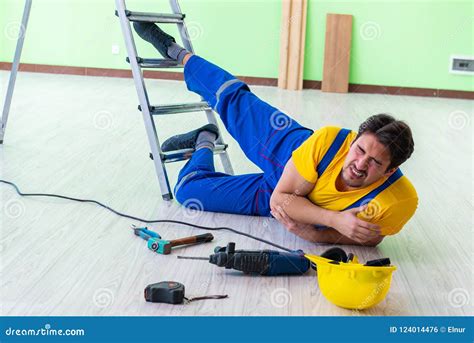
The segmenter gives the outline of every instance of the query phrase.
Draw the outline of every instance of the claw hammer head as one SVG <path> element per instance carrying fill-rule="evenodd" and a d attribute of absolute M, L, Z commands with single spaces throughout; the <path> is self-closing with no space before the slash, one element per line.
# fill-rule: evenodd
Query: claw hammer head
<path fill-rule="evenodd" d="M 214 237 L 210 232 L 205 234 L 199 235 L 182 238 L 174 240 L 165 240 L 156 238 L 152 238 L 148 240 L 148 248 L 160 254 L 170 254 L 173 247 L 191 244 L 196 244 L 201 243 L 208 242 L 212 241 Z"/>

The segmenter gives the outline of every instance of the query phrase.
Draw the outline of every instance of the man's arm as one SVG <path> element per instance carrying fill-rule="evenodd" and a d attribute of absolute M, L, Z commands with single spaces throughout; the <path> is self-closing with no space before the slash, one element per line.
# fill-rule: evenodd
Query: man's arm
<path fill-rule="evenodd" d="M 272 212 L 275 218 L 279 221 L 292 233 L 308 241 L 316 243 L 327 243 L 349 245 L 358 245 L 374 247 L 378 245 L 384 238 L 384 236 L 378 236 L 365 242 L 359 242 L 351 239 L 343 235 L 333 228 L 328 228 L 324 230 L 317 230 L 310 224 L 305 224 L 299 223 L 293 220 L 284 212 L 280 206 L 276 206 Z"/>
<path fill-rule="evenodd" d="M 332 221 L 335 211 L 327 210 L 315 205 L 306 197 L 313 189 L 315 185 L 307 181 L 301 177 L 295 167 L 291 158 L 286 165 L 278 183 L 270 199 L 270 207 L 273 211 L 279 205 L 290 218 L 300 223 L 307 224 L 312 224 L 328 226 L 332 226 Z"/>
<path fill-rule="evenodd" d="M 307 181 L 301 177 L 293 163 L 291 158 L 286 165 L 283 173 L 270 199 L 270 206 L 273 213 L 277 214 L 286 227 L 290 229 L 291 226 L 285 224 L 281 219 L 283 212 L 292 221 L 304 227 L 304 224 L 319 225 L 323 225 L 334 229 L 319 231 L 309 226 L 303 235 L 308 236 L 307 240 L 328 243 L 353 244 L 377 244 L 381 241 L 379 228 L 377 225 L 366 222 L 357 217 L 357 213 L 365 209 L 361 208 L 352 209 L 341 212 L 324 209 L 312 203 L 306 196 L 311 192 L 315 185 Z M 303 234 L 300 230 L 300 236 Z"/>

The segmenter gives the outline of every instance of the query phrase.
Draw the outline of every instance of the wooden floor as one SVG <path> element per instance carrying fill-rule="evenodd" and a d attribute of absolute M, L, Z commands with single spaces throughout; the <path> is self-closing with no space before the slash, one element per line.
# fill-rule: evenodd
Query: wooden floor
<path fill-rule="evenodd" d="M 270 87 L 251 87 L 257 94 L 308 127 L 316 128 L 330 124 L 354 128 L 369 115 L 385 111 L 407 121 L 413 129 L 416 145 L 414 155 L 402 169 L 418 189 L 420 205 L 414 217 L 399 235 L 387 238 L 378 248 L 345 247 L 364 260 L 388 256 L 399 269 L 394 273 L 391 289 L 385 301 L 370 310 L 358 312 L 338 308 L 327 301 L 321 294 L 313 271 L 302 277 L 251 277 L 221 269 L 202 261 L 177 260 L 176 255 L 208 256 L 215 246 L 235 241 L 238 248 L 261 249 L 270 247 L 250 239 L 225 232 L 217 232 L 213 243 L 185 248 L 167 256 L 155 254 L 148 250 L 144 241 L 133 235 L 130 226 L 141 222 L 121 218 L 97 206 L 57 199 L 19 197 L 10 186 L 1 185 L 0 234 L 0 315 L 262 315 L 473 315 L 473 192 L 472 101 L 430 98 L 356 94 L 330 94 L 312 90 L 293 92 Z M 0 147 L 0 178 L 16 182 L 23 192 L 46 192 L 99 200 L 118 210 L 140 217 L 183 220 L 210 226 L 230 226 L 292 248 L 318 254 L 329 247 L 307 243 L 289 233 L 274 219 L 187 211 L 176 202 L 162 202 L 152 164 L 148 157 L 149 150 L 141 115 L 136 109 L 137 98 L 132 79 L 126 79 L 19 73 L 4 145 Z M 186 285 L 187 297 L 228 293 L 229 299 L 201 301 L 182 306 L 146 303 L 142 297 L 145 285 L 165 280 L 176 280 Z M 150 80 L 148 86 L 152 102 L 166 103 L 197 100 L 196 96 L 188 92 L 182 82 Z M 185 115 L 156 120 L 162 137 L 193 128 L 205 122 L 204 114 Z M 258 172 L 227 134 L 232 159 L 237 173 Z M 203 232 L 182 225 L 150 225 L 165 238 L 170 239 Z M 8 72 L 0 72 L 1 104 L 6 90 Z M 173 186 L 182 163 L 169 165 L 169 173 Z"/>

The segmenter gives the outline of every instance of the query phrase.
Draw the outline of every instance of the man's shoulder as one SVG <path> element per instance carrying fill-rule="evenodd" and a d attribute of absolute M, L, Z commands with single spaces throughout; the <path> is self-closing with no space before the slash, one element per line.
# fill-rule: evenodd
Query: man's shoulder
<path fill-rule="evenodd" d="M 328 126 L 324 126 L 318 129 L 317 131 L 319 131 L 324 134 L 328 136 L 331 136 L 335 137 L 342 128 L 343 127 L 329 125 Z"/>
<path fill-rule="evenodd" d="M 333 142 L 340 130 L 344 128 L 337 126 L 323 126 L 315 131 L 313 135 L 319 137 L 326 142 L 330 143 Z M 352 131 L 349 134 L 351 137 L 356 135 L 356 132 Z"/>
<path fill-rule="evenodd" d="M 418 196 L 415 187 L 406 175 L 404 175 L 401 177 L 383 192 L 380 194 L 386 203 L 393 205 L 404 203 L 408 206 L 416 206 L 418 202 Z"/>
<path fill-rule="evenodd" d="M 415 187 L 406 175 L 403 175 L 401 178 L 394 183 L 394 186 L 396 186 L 400 192 L 408 198 L 418 198 L 418 196 Z"/>
<path fill-rule="evenodd" d="M 414 186 L 406 176 L 403 176 L 389 187 L 379 194 L 375 200 L 379 206 L 380 214 L 377 224 L 382 225 L 382 235 L 392 235 L 400 231 L 415 213 L 418 207 L 418 197 Z"/>

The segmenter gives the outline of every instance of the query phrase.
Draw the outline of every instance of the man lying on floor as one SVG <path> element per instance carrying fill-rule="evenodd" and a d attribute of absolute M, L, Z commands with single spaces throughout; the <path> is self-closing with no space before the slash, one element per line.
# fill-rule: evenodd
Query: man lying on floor
<path fill-rule="evenodd" d="M 374 115 L 361 124 L 357 132 L 335 127 L 324 127 L 314 131 L 305 127 L 260 99 L 252 93 L 247 85 L 224 70 L 198 56 L 192 54 L 177 44 L 174 38 L 152 23 L 134 23 L 134 27 L 141 38 L 153 44 L 164 57 L 175 59 L 184 65 L 184 77 L 188 89 L 202 96 L 219 115 L 227 130 L 238 143 L 247 157 L 264 171 L 260 173 L 233 176 L 215 171 L 213 156 L 214 143 L 220 133 L 215 125 L 209 124 L 187 133 L 171 137 L 162 144 L 162 151 L 169 151 L 188 148 L 196 149 L 192 157 L 180 172 L 174 191 L 176 199 L 183 205 L 201 203 L 200 210 L 260 216 L 273 216 L 292 232 L 309 241 L 316 242 L 374 246 L 380 243 L 385 236 L 398 233 L 416 211 L 418 200 L 414 187 L 398 168 L 412 154 L 414 147 L 411 131 L 408 125 L 385 114 Z"/>

